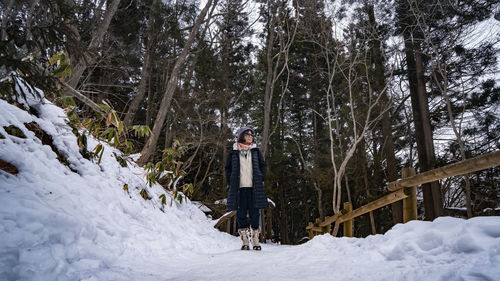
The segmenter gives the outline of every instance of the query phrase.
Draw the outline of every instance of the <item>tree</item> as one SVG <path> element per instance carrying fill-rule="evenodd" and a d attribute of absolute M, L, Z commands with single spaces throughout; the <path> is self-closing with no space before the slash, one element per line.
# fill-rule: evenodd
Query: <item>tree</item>
<path fill-rule="evenodd" d="M 87 67 L 95 62 L 95 53 L 102 43 L 105 35 L 108 29 L 112 19 L 118 9 L 121 0 L 110 0 L 112 3 L 109 3 L 102 19 L 100 17 L 100 13 L 95 13 L 95 16 L 93 20 L 94 23 L 98 22 L 99 24 L 96 30 L 86 48 L 81 52 L 76 52 L 72 49 L 69 49 L 72 63 L 72 75 L 63 81 L 68 84 L 72 88 L 76 88 L 84 71 L 88 68 Z M 81 38 L 78 29 L 72 24 L 68 22 L 67 24 L 69 29 L 73 30 L 74 36 L 79 39 Z M 87 44 L 82 42 L 80 43 Z"/>
<path fill-rule="evenodd" d="M 397 10 L 398 16 L 398 22 L 402 34 L 404 38 L 405 51 L 410 94 L 411 98 L 413 118 L 416 134 L 417 146 L 420 170 L 421 172 L 430 170 L 436 167 L 435 154 L 433 140 L 433 135 L 431 126 L 425 79 L 424 75 L 425 71 L 424 57 L 421 44 L 423 39 L 422 35 L 416 27 L 416 21 L 411 12 L 413 5 L 427 5 L 427 3 L 418 3 L 412 0 L 403 0 L 398 2 Z M 424 198 L 425 216 L 427 220 L 432 220 L 442 214 L 442 205 L 441 190 L 438 181 L 422 185 Z"/>
<path fill-rule="evenodd" d="M 406 55 L 412 100 L 420 167 L 422 171 L 436 167 L 436 162 L 432 140 L 433 128 L 449 125 L 453 130 L 461 159 L 467 158 L 466 143 L 462 136 L 462 127 L 465 110 L 465 103 L 469 90 L 465 89 L 475 87 L 474 83 L 481 76 L 493 65 L 492 47 L 494 43 L 490 40 L 483 41 L 481 46 L 470 48 L 471 44 L 466 42 L 476 23 L 490 17 L 493 1 L 465 1 L 458 3 L 453 3 L 444 1 L 432 2 L 425 1 L 421 2 L 407 0 L 399 2 L 399 24 L 405 39 Z M 438 183 L 432 183 L 430 187 L 424 184 L 424 204 L 427 219 L 432 219 L 441 214 L 441 193 Z M 471 193 L 470 181 L 466 174 L 464 187 L 468 216 L 472 216 Z M 428 108 L 429 100 L 434 100 L 440 96 L 443 104 L 430 113 Z M 443 120 L 450 123 L 445 124 Z"/>
<path fill-rule="evenodd" d="M 381 123 L 382 139 L 381 145 L 386 163 L 386 170 L 385 174 L 387 178 L 387 182 L 391 182 L 398 179 L 397 165 L 396 160 L 394 143 L 392 131 L 391 110 L 392 106 L 386 90 L 386 72 L 384 64 L 384 55 L 382 49 L 381 39 L 379 33 L 379 27 L 376 22 L 374 8 L 373 4 L 367 2 L 364 7 L 364 9 L 368 19 L 368 27 L 371 32 L 369 33 L 371 54 L 372 61 L 374 66 L 372 70 L 374 78 L 373 86 L 373 90 L 381 94 L 380 109 L 382 113 Z M 393 223 L 395 224 L 403 222 L 402 213 L 403 208 L 402 201 L 397 202 L 392 204 Z"/>
<path fill-rule="evenodd" d="M 276 129 L 271 129 L 271 114 L 272 102 L 275 90 L 275 85 L 277 81 L 284 73 L 288 68 L 288 55 L 290 47 L 294 40 L 298 25 L 298 20 L 293 26 L 288 18 L 288 10 L 287 5 L 288 1 L 268 1 L 267 6 L 263 6 L 262 11 L 265 12 L 263 17 L 266 21 L 266 29 L 267 33 L 266 40 L 266 61 L 267 65 L 266 76 L 266 81 L 264 97 L 264 114 L 262 134 L 262 151 L 265 159 L 267 158 L 269 141 L 271 136 Z M 285 87 L 281 92 L 282 98 L 287 90 L 288 80 Z M 276 42 L 279 48 L 274 55 Z M 278 114 L 277 118 L 279 119 L 279 107 L 282 105 L 278 105 Z"/>
<path fill-rule="evenodd" d="M 455 136 L 458 146 L 461 160 L 467 159 L 466 143 L 463 138 L 462 125 L 464 120 L 466 91 L 466 87 L 474 87 L 474 80 L 494 65 L 495 60 L 492 56 L 492 46 L 499 40 L 492 38 L 471 48 L 467 41 L 469 36 L 467 33 L 474 25 L 490 16 L 493 1 L 465 1 L 458 5 L 446 2 L 439 2 L 435 9 L 428 11 L 418 10 L 413 6 L 412 12 L 417 21 L 417 27 L 423 36 L 423 46 L 430 65 L 430 87 L 441 97 L 446 108 L 443 112 L 447 112 L 447 118 Z M 471 187 L 469 175 L 464 175 L 465 191 L 465 199 L 468 218 L 472 217 Z M 439 23 L 430 22 L 429 18 L 439 18 Z M 458 104 L 462 103 L 461 114 Z M 463 56 L 467 52 L 470 56 Z"/>
<path fill-rule="evenodd" d="M 151 62 L 154 51 L 153 47 L 156 41 L 156 36 L 158 28 L 156 26 L 155 21 L 158 21 L 158 14 L 160 10 L 160 0 L 153 0 L 151 5 L 149 19 L 148 21 L 146 45 L 145 47 L 140 82 L 136 94 L 132 100 L 124 117 L 124 122 L 125 126 L 131 125 L 133 120 L 134 116 L 139 108 L 140 103 L 144 100 L 144 97 L 147 89 L 148 83 L 151 79 L 150 74 L 151 74 L 152 62 Z"/>
<path fill-rule="evenodd" d="M 155 120 L 151 134 L 141 152 L 141 156 L 137 162 L 140 165 L 144 165 L 155 151 L 157 142 L 171 104 L 172 98 L 175 90 L 177 86 L 178 78 L 181 68 L 187 57 L 188 52 L 203 21 L 213 1 L 209 0 L 208 1 L 197 17 L 192 29 L 182 51 L 176 61 L 169 78 L 162 101 L 161 102 L 159 111 Z"/>

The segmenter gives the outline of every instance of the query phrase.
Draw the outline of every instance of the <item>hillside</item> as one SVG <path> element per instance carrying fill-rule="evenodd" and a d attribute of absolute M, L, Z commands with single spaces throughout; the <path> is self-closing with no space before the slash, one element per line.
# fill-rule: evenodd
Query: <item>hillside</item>
<path fill-rule="evenodd" d="M 206 217 L 195 205 L 188 202 L 181 204 L 174 200 L 158 185 L 147 187 L 144 170 L 128 158 L 127 167 L 122 167 L 115 157 L 120 152 L 106 145 L 101 164 L 85 159 L 79 152 L 76 138 L 66 124 L 64 111 L 46 100 L 41 102 L 34 99 L 26 102 L 32 107 L 31 114 L 0 99 L 0 160 L 15 166 L 18 172 L 8 171 L 4 163 L 0 175 L 0 280 L 498 280 L 500 273 L 500 217 L 479 217 L 468 220 L 445 217 L 439 218 L 432 222 L 415 221 L 397 225 L 384 235 L 376 235 L 365 238 L 334 238 L 328 235 L 319 236 L 300 246 L 283 246 L 264 243 L 262 252 L 239 251 L 239 239 L 213 229 L 214 221 Z M 139 193 L 144 188 L 148 190 L 149 200 L 144 200 Z M 159 197 L 162 193 L 167 195 L 167 205 L 163 206 Z M 89 138 L 89 148 L 93 148 L 99 142 Z M 16 127 L 23 133 L 12 135 Z"/>

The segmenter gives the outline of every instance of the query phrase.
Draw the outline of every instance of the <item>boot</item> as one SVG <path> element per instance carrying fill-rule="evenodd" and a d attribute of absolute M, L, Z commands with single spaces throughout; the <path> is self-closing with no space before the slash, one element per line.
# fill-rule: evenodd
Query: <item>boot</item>
<path fill-rule="evenodd" d="M 261 247 L 259 242 L 260 230 L 261 232 L 260 227 L 256 229 L 251 228 L 251 238 L 254 251 L 255 250 L 261 250 Z"/>
<path fill-rule="evenodd" d="M 248 232 L 248 228 L 241 228 L 237 230 L 242 240 L 243 244 L 241 248 L 241 250 L 249 250 L 249 243 Z"/>

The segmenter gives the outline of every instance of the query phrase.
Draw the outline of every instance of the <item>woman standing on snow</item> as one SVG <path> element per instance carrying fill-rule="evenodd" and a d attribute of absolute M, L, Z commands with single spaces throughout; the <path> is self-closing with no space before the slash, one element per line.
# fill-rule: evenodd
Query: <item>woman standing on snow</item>
<path fill-rule="evenodd" d="M 259 209 L 268 207 L 267 198 L 265 194 L 263 182 L 266 175 L 266 165 L 261 152 L 254 143 L 254 131 L 248 127 L 243 127 L 238 130 L 238 140 L 228 154 L 225 168 L 226 178 L 228 185 L 227 210 L 232 211 L 237 210 L 237 217 L 238 231 L 243 243 L 242 250 L 249 250 L 248 226 L 250 225 L 252 245 L 254 250 L 262 250 L 259 241 L 260 228 L 259 226 L 260 218 Z M 248 221 L 247 214 L 249 215 L 250 223 Z"/>

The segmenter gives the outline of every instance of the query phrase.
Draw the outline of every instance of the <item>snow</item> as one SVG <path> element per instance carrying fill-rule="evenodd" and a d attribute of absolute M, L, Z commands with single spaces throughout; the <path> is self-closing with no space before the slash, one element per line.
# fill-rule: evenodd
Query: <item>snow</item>
<path fill-rule="evenodd" d="M 268 243 L 262 245 L 262 251 L 239 251 L 240 239 L 213 229 L 214 221 L 206 217 L 198 206 L 189 201 L 180 204 L 158 185 L 147 187 L 143 169 L 135 165 L 132 159 L 128 159 L 128 167 L 121 167 L 112 154 L 120 152 L 106 145 L 101 165 L 83 158 L 79 153 L 76 138 L 67 125 L 63 110 L 45 100 L 40 102 L 33 99 L 27 102 L 40 113 L 38 118 L 0 99 L 0 134 L 5 137 L 0 140 L 0 159 L 16 166 L 19 172 L 16 176 L 0 170 L 0 280 L 331 280 L 500 280 L 500 217 L 477 217 L 469 220 L 447 217 L 441 217 L 432 222 L 415 221 L 397 225 L 383 235 L 373 235 L 366 238 L 335 238 L 329 235 L 318 236 L 303 245 L 289 246 Z M 53 136 L 54 145 L 67 156 L 70 167 L 61 164 L 51 147 L 44 145 L 23 123 L 36 122 L 46 132 Z M 27 138 L 19 138 L 8 134 L 3 127 L 14 125 L 23 131 Z M 152 200 L 145 200 L 138 194 L 144 187 L 148 192 Z M 96 140 L 88 138 L 90 150 L 98 144 Z M 164 193 L 167 197 L 167 205 L 162 206 L 160 197 Z M 122 188 L 128 184 L 128 192 Z"/>
<path fill-rule="evenodd" d="M 200 209 L 200 210 L 205 213 L 209 213 L 213 211 L 205 205 L 200 202 L 196 201 L 192 201 L 190 202 Z"/>

